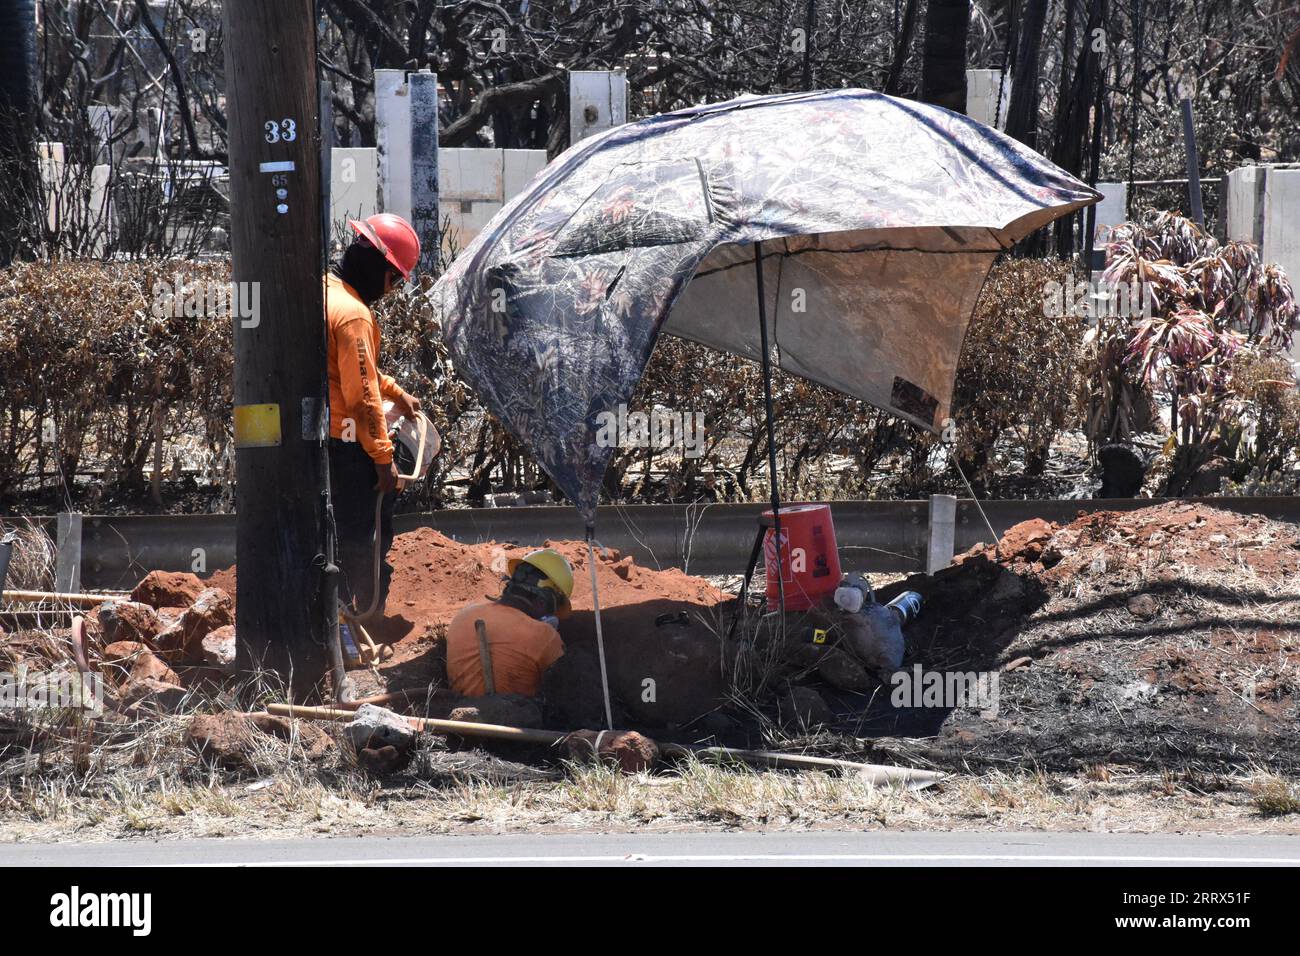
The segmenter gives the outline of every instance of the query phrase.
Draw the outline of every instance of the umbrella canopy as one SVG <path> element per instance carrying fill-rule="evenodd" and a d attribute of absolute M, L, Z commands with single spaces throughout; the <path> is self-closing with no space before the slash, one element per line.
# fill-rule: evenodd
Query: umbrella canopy
<path fill-rule="evenodd" d="M 980 289 L 997 254 L 1039 227 L 1098 200 L 1099 194 L 1023 145 L 958 113 L 864 90 L 850 89 L 741 99 L 655 116 L 580 142 L 551 163 L 468 246 L 429 293 L 457 369 L 592 524 L 604 471 L 615 448 L 596 440 L 604 414 L 629 401 L 661 330 L 756 360 L 761 356 L 753 244 L 761 242 L 766 334 L 777 347 L 779 366 L 935 431 L 947 416 L 961 344 Z"/>

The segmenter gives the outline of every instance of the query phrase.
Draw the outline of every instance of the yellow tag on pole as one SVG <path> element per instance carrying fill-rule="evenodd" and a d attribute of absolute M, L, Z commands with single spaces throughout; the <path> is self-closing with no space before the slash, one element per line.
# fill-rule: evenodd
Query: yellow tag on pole
<path fill-rule="evenodd" d="M 280 408 L 277 403 L 234 406 L 234 439 L 236 448 L 276 447 L 282 444 Z"/>

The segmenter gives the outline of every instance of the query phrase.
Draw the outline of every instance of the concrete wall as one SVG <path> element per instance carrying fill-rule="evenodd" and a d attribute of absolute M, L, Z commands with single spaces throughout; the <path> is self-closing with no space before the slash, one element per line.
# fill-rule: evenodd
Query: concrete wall
<path fill-rule="evenodd" d="M 380 211 L 379 190 L 378 150 L 374 148 L 336 148 L 330 150 L 330 198 L 329 227 L 332 240 L 352 235 L 345 222 L 349 218 L 365 218 Z"/>
<path fill-rule="evenodd" d="M 1094 242 L 1100 243 L 1107 240 L 1109 230 L 1127 220 L 1127 183 L 1101 182 L 1096 184 L 1096 188 L 1104 197 L 1096 206 Z"/>
<path fill-rule="evenodd" d="M 486 148 L 445 148 L 438 150 L 438 202 L 440 218 L 451 222 L 448 234 L 441 237 L 444 249 L 462 250 L 509 200 L 519 193 L 546 164 L 546 152 L 542 150 L 505 150 Z M 363 218 L 382 209 L 379 150 L 371 148 L 335 148 L 331 154 L 330 232 L 336 239 L 346 218 Z"/>
<path fill-rule="evenodd" d="M 1225 207 L 1225 233 L 1228 240 L 1262 243 L 1262 219 L 1263 205 L 1260 191 L 1264 184 L 1264 174 L 1266 167 L 1251 166 L 1234 169 L 1223 180 Z"/>
<path fill-rule="evenodd" d="M 519 193 L 547 163 L 546 150 L 510 150 L 463 148 L 452 148 L 439 150 L 440 209 L 444 220 L 450 219 L 448 231 L 443 238 L 444 247 L 463 250 L 509 200 Z"/>
<path fill-rule="evenodd" d="M 1260 246 L 1263 264 L 1276 263 L 1284 269 L 1293 286 L 1300 290 L 1300 168 L 1250 166 L 1232 170 L 1226 178 L 1225 217 L 1227 239 L 1253 242 Z M 1291 351 L 1292 361 L 1300 378 L 1300 334 Z"/>

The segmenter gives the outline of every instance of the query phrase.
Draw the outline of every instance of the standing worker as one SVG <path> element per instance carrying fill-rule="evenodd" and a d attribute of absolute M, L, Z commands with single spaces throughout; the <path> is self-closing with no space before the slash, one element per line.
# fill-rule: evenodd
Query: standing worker
<path fill-rule="evenodd" d="M 380 331 L 370 306 L 410 276 L 420 256 L 420 241 L 412 226 L 399 215 L 384 213 L 348 222 L 357 235 L 326 279 L 327 350 L 330 415 L 329 469 L 331 494 L 336 525 L 338 563 L 343 574 L 339 597 L 351 601 L 356 614 L 377 617 L 383 612 L 393 568 L 385 559 L 393 539 L 392 519 L 398 483 L 393 446 L 388 434 L 383 405 L 386 398 L 405 416 L 413 419 L 422 403 L 401 389 L 393 378 L 377 371 Z M 378 595 L 374 592 L 375 526 L 378 511 L 379 547 L 383 556 Z"/>
<path fill-rule="evenodd" d="M 558 633 L 558 619 L 570 614 L 574 579 L 569 561 L 549 547 L 509 560 L 508 569 L 510 576 L 498 600 L 471 604 L 459 611 L 448 626 L 446 643 L 448 680 L 455 692 L 467 697 L 511 693 L 536 697 L 546 670 L 564 654 L 564 645 Z"/>

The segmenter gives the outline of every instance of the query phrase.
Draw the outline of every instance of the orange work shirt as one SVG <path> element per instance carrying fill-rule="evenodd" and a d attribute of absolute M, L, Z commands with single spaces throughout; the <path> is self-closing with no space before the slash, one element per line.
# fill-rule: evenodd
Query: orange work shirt
<path fill-rule="evenodd" d="M 490 650 L 496 692 L 535 696 L 539 690 L 544 672 L 564 654 L 564 645 L 557 631 L 549 625 L 514 608 L 493 601 L 468 605 L 452 619 L 447 631 L 447 670 L 452 689 L 463 696 L 480 696 L 487 693 L 475 624 L 475 620 L 483 620 Z"/>
<path fill-rule="evenodd" d="M 333 274 L 328 274 L 326 281 L 327 353 L 331 438 L 353 437 L 376 464 L 389 464 L 393 457 L 393 447 L 388 435 L 382 406 L 384 399 L 395 399 L 403 393 L 393 378 L 379 373 L 377 365 L 381 333 L 372 312 L 351 286 Z"/>

